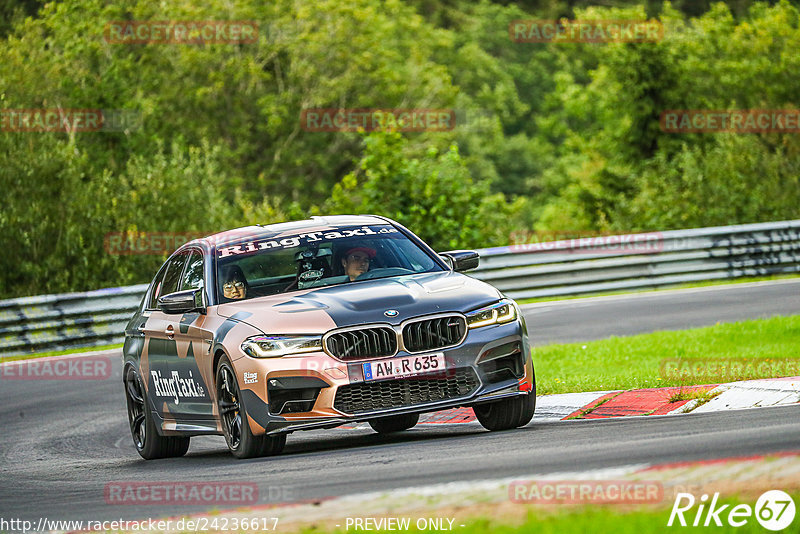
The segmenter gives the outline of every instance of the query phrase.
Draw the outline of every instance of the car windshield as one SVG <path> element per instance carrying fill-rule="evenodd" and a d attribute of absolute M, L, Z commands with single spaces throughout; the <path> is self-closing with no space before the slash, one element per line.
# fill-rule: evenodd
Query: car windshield
<path fill-rule="evenodd" d="M 242 242 L 234 245 L 218 247 L 216 255 L 218 301 L 222 303 L 319 287 L 443 270 L 441 266 L 422 249 L 391 225 L 364 225 L 295 233 L 290 235 L 284 233 Z"/>

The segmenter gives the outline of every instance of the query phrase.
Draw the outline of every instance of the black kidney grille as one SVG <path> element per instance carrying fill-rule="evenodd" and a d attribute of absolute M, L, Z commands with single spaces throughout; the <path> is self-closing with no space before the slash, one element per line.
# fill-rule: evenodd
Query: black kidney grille
<path fill-rule="evenodd" d="M 393 329 L 382 327 L 376 327 L 337 332 L 327 337 L 326 346 L 329 353 L 342 360 L 355 360 L 391 356 L 397 352 L 397 336 Z"/>
<path fill-rule="evenodd" d="M 480 383 L 471 367 L 454 369 L 442 378 L 416 378 L 396 379 L 339 386 L 334 402 L 334 407 L 341 412 L 352 414 L 424 404 L 462 397 L 474 392 Z"/>
<path fill-rule="evenodd" d="M 442 348 L 459 344 L 466 331 L 466 321 L 462 316 L 454 315 L 423 320 L 407 324 L 403 329 L 403 340 L 405 348 L 408 352 L 417 352 Z"/>

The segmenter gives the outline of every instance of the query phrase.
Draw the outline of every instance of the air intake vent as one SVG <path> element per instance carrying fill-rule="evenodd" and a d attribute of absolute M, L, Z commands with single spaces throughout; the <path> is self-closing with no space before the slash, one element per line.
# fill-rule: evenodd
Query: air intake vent
<path fill-rule="evenodd" d="M 419 352 L 444 348 L 456 345 L 462 342 L 466 332 L 466 320 L 460 315 L 451 315 L 422 320 L 406 324 L 403 330 L 403 341 L 405 348 L 408 352 Z"/>
<path fill-rule="evenodd" d="M 338 388 L 333 407 L 344 413 L 350 414 L 425 404 L 467 396 L 475 391 L 480 383 L 471 367 L 455 369 L 442 378 L 427 377 L 398 379 L 343 385 Z"/>
<path fill-rule="evenodd" d="M 328 353 L 341 360 L 348 361 L 391 356 L 397 352 L 397 336 L 394 330 L 384 327 L 375 327 L 335 332 L 327 337 L 325 343 Z"/>

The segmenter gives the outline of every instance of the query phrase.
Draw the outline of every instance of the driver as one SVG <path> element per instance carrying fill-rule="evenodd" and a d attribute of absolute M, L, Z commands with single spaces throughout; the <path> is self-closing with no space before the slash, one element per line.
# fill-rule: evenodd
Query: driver
<path fill-rule="evenodd" d="M 245 277 L 240 267 L 236 265 L 227 267 L 224 271 L 223 276 L 224 283 L 222 284 L 223 296 L 228 299 L 235 300 L 245 299 L 248 287 Z"/>
<path fill-rule="evenodd" d="M 354 281 L 359 276 L 365 273 L 369 270 L 372 261 L 376 256 L 376 250 L 366 247 L 354 247 L 345 251 L 341 261 L 344 268 L 345 274 L 349 277 L 350 281 Z"/>

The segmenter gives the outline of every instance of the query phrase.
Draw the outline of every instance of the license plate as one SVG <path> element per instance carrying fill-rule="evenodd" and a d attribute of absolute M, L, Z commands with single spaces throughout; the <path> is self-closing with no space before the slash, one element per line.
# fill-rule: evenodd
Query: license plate
<path fill-rule="evenodd" d="M 444 353 L 437 353 L 428 355 L 412 356 L 380 361 L 363 363 L 364 380 L 373 380 L 397 377 L 402 377 L 436 371 L 442 371 L 446 368 Z"/>

